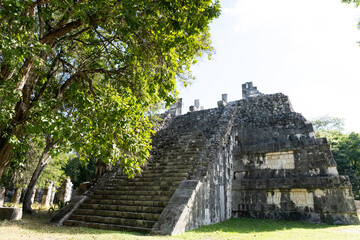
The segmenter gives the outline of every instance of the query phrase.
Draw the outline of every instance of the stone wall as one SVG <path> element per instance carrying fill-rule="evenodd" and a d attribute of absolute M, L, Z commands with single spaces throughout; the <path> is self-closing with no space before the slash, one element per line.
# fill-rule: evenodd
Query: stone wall
<path fill-rule="evenodd" d="M 275 94 L 246 98 L 248 99 L 237 102 L 242 112 L 236 118 L 233 131 L 237 140 L 234 155 L 233 206 L 233 216 L 250 216 L 260 218 L 280 219 L 349 224 L 358 223 L 351 187 L 348 177 L 339 176 L 337 171 L 335 162 L 325 139 L 316 139 L 312 126 L 300 114 L 293 112 L 292 108 L 287 96 L 280 94 Z"/>

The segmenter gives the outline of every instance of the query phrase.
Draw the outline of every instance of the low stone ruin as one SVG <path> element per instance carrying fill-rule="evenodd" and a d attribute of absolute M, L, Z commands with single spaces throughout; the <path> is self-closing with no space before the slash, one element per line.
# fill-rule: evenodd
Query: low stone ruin
<path fill-rule="evenodd" d="M 213 224 L 234 217 L 247 217 L 306 221 L 309 222 L 337 224 L 359 224 L 350 182 L 348 176 L 338 176 L 337 168 L 326 139 L 316 139 L 312 125 L 301 115 L 293 111 L 288 97 L 283 94 L 262 94 L 250 83 L 244 83 L 242 91 L 244 99 L 228 103 L 226 94 L 218 103 L 218 108 L 202 110 L 198 101 L 188 114 L 181 115 L 181 104 L 176 104 L 166 117 L 167 121 L 153 138 L 153 151 L 142 173 L 130 180 L 118 170 L 104 175 L 96 186 L 87 191 L 81 201 L 71 212 L 56 220 L 69 226 L 81 226 L 106 229 L 146 231 L 154 234 L 173 235 L 204 225 Z"/>
<path fill-rule="evenodd" d="M 49 207 L 50 205 L 57 204 L 61 201 L 65 203 L 70 201 L 72 197 L 73 193 L 72 189 L 73 185 L 70 179 L 64 178 L 61 187 L 57 191 L 55 184 L 51 181 L 46 182 L 45 187 L 41 188 L 34 189 L 31 198 L 31 204 L 35 202 L 40 203 L 44 207 Z M 25 190 L 19 187 L 14 189 L 7 189 L 4 187 L 0 187 L 0 207 L 3 207 L 6 202 L 12 205 L 17 205 L 22 203 Z M 57 199 L 54 198 L 57 194 Z M 18 216 L 18 214 L 15 215 Z"/>

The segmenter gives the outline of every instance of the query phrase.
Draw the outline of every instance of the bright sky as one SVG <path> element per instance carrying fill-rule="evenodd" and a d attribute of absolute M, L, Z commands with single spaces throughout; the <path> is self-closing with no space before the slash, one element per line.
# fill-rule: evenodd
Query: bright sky
<path fill-rule="evenodd" d="M 195 99 L 200 99 L 200 105 L 206 109 L 216 107 L 222 93 L 227 93 L 229 102 L 241 99 L 241 85 L 246 82 L 252 81 L 259 91 L 270 94 L 280 92 L 288 95 L 295 111 L 303 114 L 305 118 L 310 119 L 324 115 L 345 118 L 345 131 L 360 132 L 360 47 L 356 41 L 360 41 L 360 32 L 357 28 L 357 22 L 360 17 L 360 9 L 355 8 L 351 5 L 344 4 L 339 0 L 220 0 L 222 11 L 220 18 L 216 19 L 211 27 L 213 45 L 216 52 L 210 61 L 203 59 L 193 68 L 193 73 L 196 77 L 195 83 L 185 89 L 180 89 L 180 95 L 183 99 L 185 113 L 193 103 Z"/>

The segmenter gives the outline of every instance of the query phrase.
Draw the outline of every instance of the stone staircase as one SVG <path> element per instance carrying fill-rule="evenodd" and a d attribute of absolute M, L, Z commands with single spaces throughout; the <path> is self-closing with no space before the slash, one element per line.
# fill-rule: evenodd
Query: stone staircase
<path fill-rule="evenodd" d="M 188 178 L 189 172 L 193 166 L 194 161 L 198 156 L 204 144 L 203 137 L 197 133 L 188 133 L 176 136 L 176 139 L 166 139 L 162 138 L 154 139 L 154 144 L 157 150 L 161 149 L 164 151 L 158 152 L 154 152 L 147 165 L 140 174 L 131 179 L 120 173 L 113 178 L 106 179 L 104 183 L 96 189 L 64 223 L 66 226 L 77 226 L 115 230 L 141 231 L 150 232 L 153 226 L 168 203 L 171 197 L 181 182 Z"/>

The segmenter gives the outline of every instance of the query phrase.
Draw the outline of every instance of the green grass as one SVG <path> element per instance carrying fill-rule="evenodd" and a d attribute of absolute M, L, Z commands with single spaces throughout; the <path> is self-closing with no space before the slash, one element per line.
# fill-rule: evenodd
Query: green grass
<path fill-rule="evenodd" d="M 32 216 L 25 216 L 21 221 L 0 221 L 0 239 L 34 239 L 38 240 L 43 239 L 102 239 L 137 239 L 142 240 L 165 239 L 190 239 L 194 240 L 199 239 L 209 240 L 216 239 L 273 239 L 277 240 L 284 239 L 325 239 L 329 240 L 338 239 L 360 239 L 360 226 L 337 226 L 322 224 L 314 224 L 299 222 L 267 220 L 258 220 L 245 218 L 233 219 L 213 225 L 203 227 L 177 236 L 167 237 L 145 235 L 140 233 L 111 231 L 76 227 L 52 226 L 48 224 L 50 217 L 46 211 L 41 211 Z"/>

